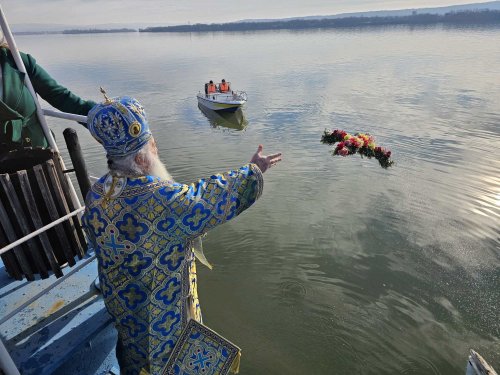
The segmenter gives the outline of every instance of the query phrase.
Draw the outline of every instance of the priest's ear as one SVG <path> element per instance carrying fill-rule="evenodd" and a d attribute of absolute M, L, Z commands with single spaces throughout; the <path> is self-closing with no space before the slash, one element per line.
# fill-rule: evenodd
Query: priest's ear
<path fill-rule="evenodd" d="M 152 164 L 153 155 L 158 155 L 158 152 L 154 138 L 151 137 L 148 143 L 136 154 L 134 159 L 138 166 L 139 166 L 144 170 L 149 170 Z"/>
<path fill-rule="evenodd" d="M 144 170 L 146 170 L 149 168 L 150 164 L 150 160 L 147 156 L 145 152 L 138 152 L 135 156 L 134 160 L 139 167 Z"/>

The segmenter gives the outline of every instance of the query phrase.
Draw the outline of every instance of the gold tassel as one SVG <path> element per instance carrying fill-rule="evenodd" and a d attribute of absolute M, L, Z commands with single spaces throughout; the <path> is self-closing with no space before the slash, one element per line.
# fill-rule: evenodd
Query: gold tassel
<path fill-rule="evenodd" d="M 112 182 L 111 186 L 109 190 L 105 195 L 101 203 L 102 207 L 105 209 L 106 209 L 110 200 L 112 195 L 113 195 L 117 180 L 116 180 L 115 176 L 112 176 Z"/>
<path fill-rule="evenodd" d="M 140 372 L 139 375 L 150 375 L 149 372 L 148 372 L 143 368 L 142 367 Z"/>
<path fill-rule="evenodd" d="M 238 351 L 238 353 L 236 357 L 231 365 L 230 371 L 235 374 L 238 374 L 239 372 L 241 357 L 241 351 Z"/>

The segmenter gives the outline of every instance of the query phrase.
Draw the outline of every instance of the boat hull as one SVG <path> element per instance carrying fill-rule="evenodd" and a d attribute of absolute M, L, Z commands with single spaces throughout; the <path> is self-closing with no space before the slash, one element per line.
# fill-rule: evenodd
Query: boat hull
<path fill-rule="evenodd" d="M 236 98 L 231 94 L 225 94 L 217 93 L 208 95 L 202 94 L 198 94 L 197 97 L 198 103 L 202 106 L 211 110 L 221 112 L 234 112 L 244 104 L 246 100 L 240 98 Z"/>

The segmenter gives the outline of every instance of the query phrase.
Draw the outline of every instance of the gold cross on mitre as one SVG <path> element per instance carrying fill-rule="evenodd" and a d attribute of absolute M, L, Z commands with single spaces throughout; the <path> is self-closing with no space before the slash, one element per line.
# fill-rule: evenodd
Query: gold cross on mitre
<path fill-rule="evenodd" d="M 103 95 L 105 99 L 105 104 L 109 104 L 112 103 L 112 100 L 110 100 L 106 93 L 106 92 L 100 85 L 100 91 Z"/>

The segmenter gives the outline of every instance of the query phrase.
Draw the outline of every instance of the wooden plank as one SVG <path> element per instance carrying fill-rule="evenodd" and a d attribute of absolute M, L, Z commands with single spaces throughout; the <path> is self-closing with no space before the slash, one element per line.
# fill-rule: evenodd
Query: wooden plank
<path fill-rule="evenodd" d="M 42 194 L 45 205 L 48 211 L 49 217 L 51 221 L 57 220 L 59 218 L 58 214 L 57 209 L 53 200 L 52 195 L 41 165 L 37 165 L 33 167 L 33 169 L 37 182 Z M 66 237 L 64 230 L 61 224 L 54 227 L 58 236 L 58 239 L 62 247 L 63 252 L 66 260 L 70 266 L 74 265 L 76 263 L 73 256 L 71 252 L 69 241 Z"/>
<path fill-rule="evenodd" d="M 20 231 L 21 237 L 28 235 L 34 230 L 27 218 L 21 202 L 17 194 L 10 175 L 8 174 L 4 174 L 0 176 L 0 183 L 5 191 L 7 192 L 7 200 L 9 203 L 12 210 L 15 214 L 11 217 L 11 221 L 18 229 Z M 45 261 L 42 255 L 42 251 L 36 238 L 31 238 L 24 243 L 26 244 L 32 259 L 31 263 L 31 267 L 34 273 L 39 273 L 42 278 L 48 278 L 48 273 Z"/>
<path fill-rule="evenodd" d="M 44 226 L 37 208 L 37 204 L 33 195 L 27 173 L 28 172 L 24 171 L 18 171 L 17 174 L 23 195 L 27 205 L 35 230 L 36 230 Z M 52 270 L 57 277 L 64 276 L 54 254 L 51 244 L 46 232 L 42 232 L 39 236 L 40 241 L 45 254 L 48 260 Z"/>
<path fill-rule="evenodd" d="M 8 215 L 6 210 L 1 200 L 0 201 L 0 212 L 1 224 L 6 235 L 8 243 L 11 243 L 17 240 L 18 238 L 11 223 L 11 219 Z M 20 245 L 11 250 L 14 254 L 20 266 L 22 273 L 26 276 L 27 280 L 32 281 L 34 280 L 34 277 L 31 268 L 27 259 L 24 253 L 24 250 L 21 245 Z"/>
<path fill-rule="evenodd" d="M 91 184 L 86 167 L 83 155 L 79 142 L 77 133 L 75 129 L 71 128 L 66 128 L 63 133 L 66 143 L 67 148 L 74 168 L 75 173 L 82 195 L 84 199 L 91 188 Z"/>
<path fill-rule="evenodd" d="M 71 211 L 74 211 L 77 207 L 70 193 L 69 183 L 65 174 L 63 173 L 60 156 L 55 152 L 53 159 L 57 174 L 63 190 L 68 206 Z M 87 253 L 88 247 L 86 237 L 84 234 L 79 214 L 71 219 L 74 224 L 78 234 L 79 240 L 83 247 L 82 252 L 83 252 L 82 256 L 79 255 L 80 259 Z"/>
<path fill-rule="evenodd" d="M 44 168 L 49 179 L 50 184 L 52 188 L 51 190 L 53 194 L 54 200 L 59 211 L 59 215 L 62 216 L 66 215 L 70 213 L 70 211 L 66 202 L 65 197 L 58 179 L 53 160 L 49 160 L 45 163 Z M 73 250 L 74 250 L 73 255 L 78 255 L 81 259 L 83 256 L 83 249 L 80 243 L 73 221 L 70 219 L 65 221 L 63 225 L 67 234 Z"/>
<path fill-rule="evenodd" d="M 23 280 L 23 275 L 14 255 L 13 250 L 12 250 L 5 253 L 1 255 L 2 262 L 3 261 L 7 271 L 10 276 L 17 280 Z M 4 233 L 0 223 L 0 246 L 2 247 L 8 245 L 9 243 Z"/>

